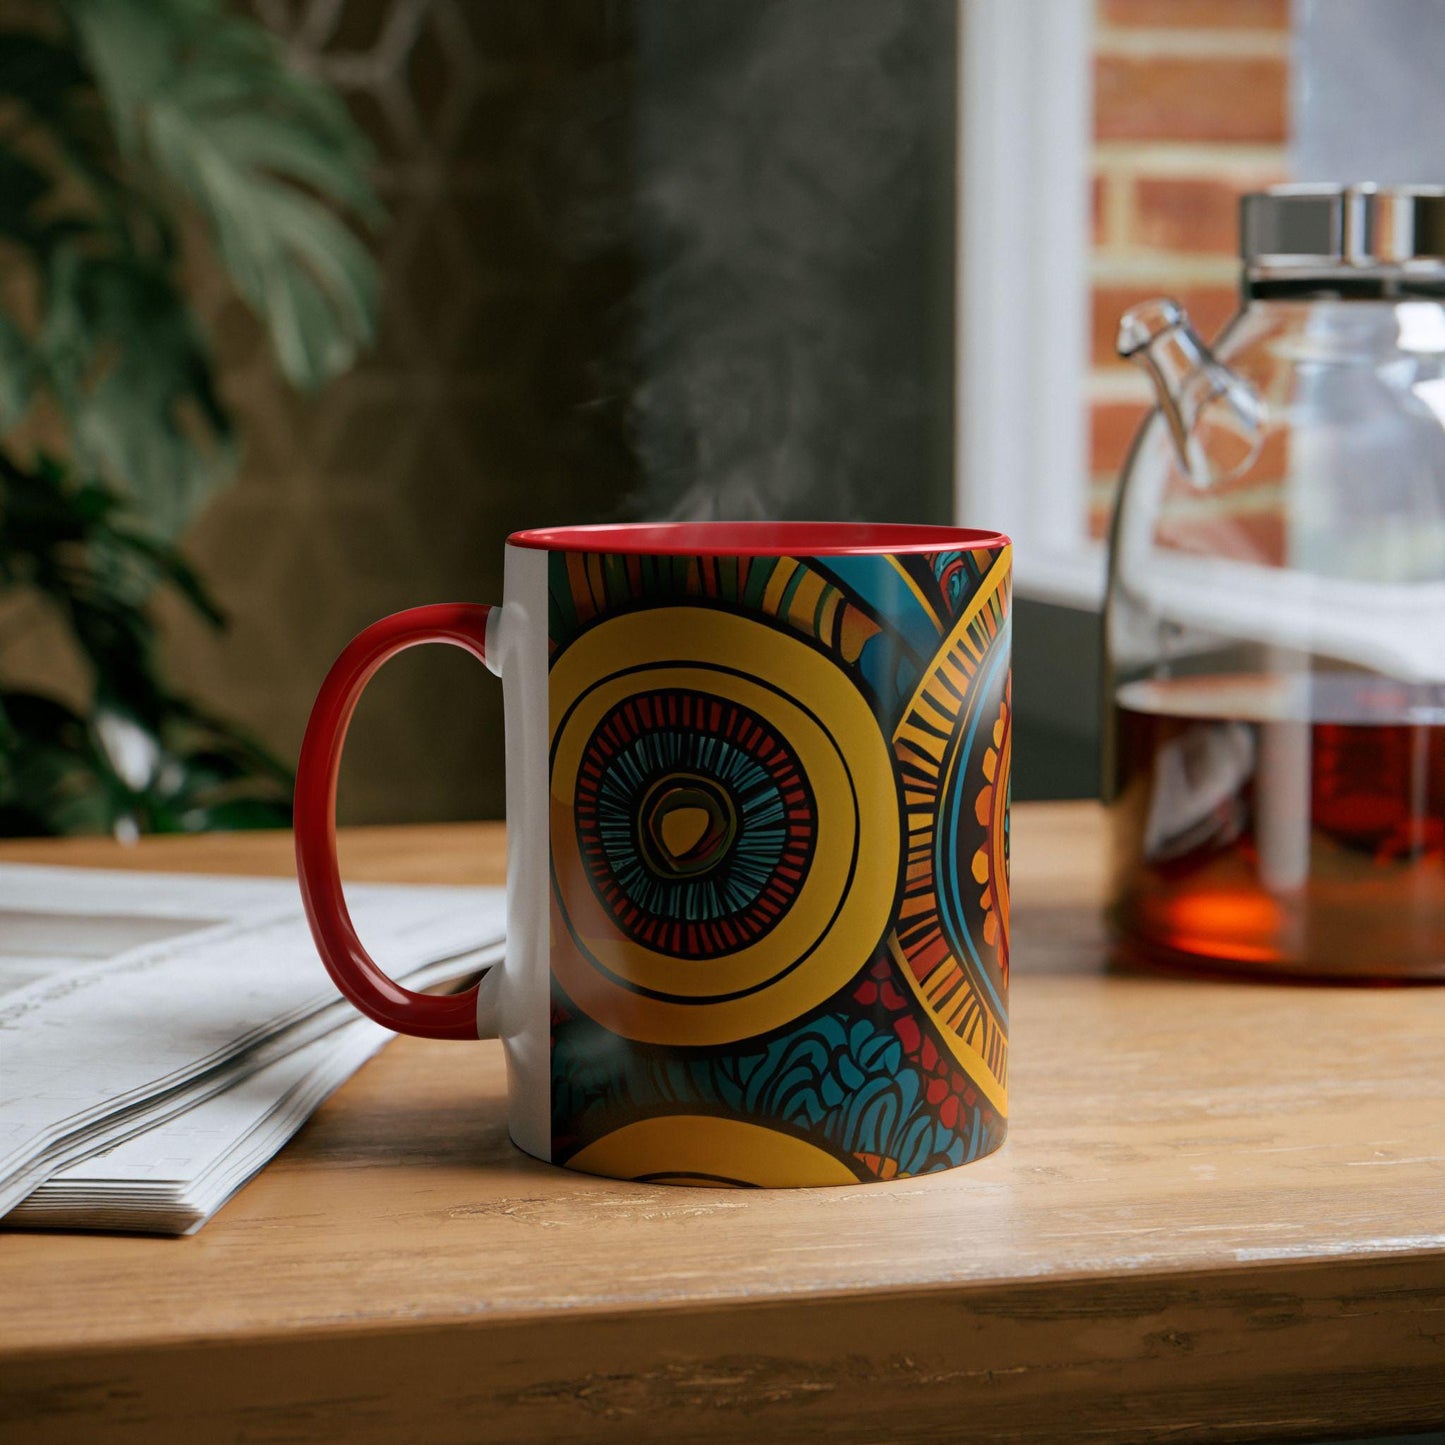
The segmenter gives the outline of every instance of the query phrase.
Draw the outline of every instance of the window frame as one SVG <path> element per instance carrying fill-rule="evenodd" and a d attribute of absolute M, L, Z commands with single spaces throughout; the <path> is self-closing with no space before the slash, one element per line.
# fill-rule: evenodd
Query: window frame
<path fill-rule="evenodd" d="M 959 0 L 955 471 L 954 508 L 957 523 L 1005 530 L 1014 540 L 1014 590 L 1029 599 L 1093 610 L 1103 605 L 1106 548 L 1088 535 L 1087 403 L 1093 0 Z"/>

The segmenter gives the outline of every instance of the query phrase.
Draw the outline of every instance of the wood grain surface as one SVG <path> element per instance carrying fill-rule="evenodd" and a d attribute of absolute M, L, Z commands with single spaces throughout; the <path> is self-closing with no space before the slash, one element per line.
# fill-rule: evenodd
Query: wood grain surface
<path fill-rule="evenodd" d="M 1104 861 L 1101 816 L 1090 804 L 1015 808 L 1012 1133 L 1000 1154 L 929 1180 L 812 1191 L 681 1190 L 576 1176 L 522 1157 L 506 1140 L 503 1066 L 498 1046 L 398 1041 L 365 1067 L 260 1177 L 192 1240 L 9 1234 L 0 1239 L 0 1432 L 6 1440 L 424 1440 L 781 1439 L 1293 1439 L 1431 1428 L 1445 1422 L 1445 989 L 1300 988 L 1109 973 L 1098 907 Z M 505 844 L 495 826 L 353 831 L 343 856 L 354 879 L 501 881 Z M 0 844 L 0 858 L 211 871 L 289 872 L 289 838 L 252 835 L 143 843 Z"/>

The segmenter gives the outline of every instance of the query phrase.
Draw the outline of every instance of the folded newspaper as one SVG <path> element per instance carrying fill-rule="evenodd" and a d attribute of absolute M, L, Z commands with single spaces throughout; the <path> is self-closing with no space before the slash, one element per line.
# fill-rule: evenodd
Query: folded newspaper
<path fill-rule="evenodd" d="M 320 1103 L 391 1036 L 339 997 L 314 952 L 294 882 L 0 864 L 0 1225 L 192 1233 L 278 1150 Z M 506 897 L 503 889 L 367 885 L 347 889 L 356 929 L 394 977 L 416 990 L 456 984 L 498 961 L 503 945 Z"/>

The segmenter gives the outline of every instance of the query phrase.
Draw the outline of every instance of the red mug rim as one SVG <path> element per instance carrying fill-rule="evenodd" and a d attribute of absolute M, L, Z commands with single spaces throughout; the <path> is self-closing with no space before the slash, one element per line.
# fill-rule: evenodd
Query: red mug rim
<path fill-rule="evenodd" d="M 950 526 L 843 522 L 701 521 L 693 522 L 595 524 L 527 529 L 510 534 L 507 545 L 546 551 L 613 553 L 625 555 L 682 555 L 719 554 L 757 556 L 808 556 L 917 553 L 957 550 L 995 550 L 1011 545 L 1008 537 L 1000 532 Z"/>

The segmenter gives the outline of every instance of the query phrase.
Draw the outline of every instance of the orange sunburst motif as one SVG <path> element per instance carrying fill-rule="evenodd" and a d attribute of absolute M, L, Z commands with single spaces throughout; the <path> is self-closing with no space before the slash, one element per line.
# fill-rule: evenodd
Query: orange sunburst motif
<path fill-rule="evenodd" d="M 1009 869 L 1008 844 L 1008 808 L 1011 768 L 1011 678 L 992 729 L 992 742 L 984 756 L 982 767 L 986 781 L 976 797 L 974 814 L 987 831 L 987 840 L 973 855 L 971 870 L 975 882 L 981 886 L 980 903 L 984 913 L 983 936 L 989 945 L 999 948 L 1000 963 L 1006 979 L 1008 971 Z"/>

